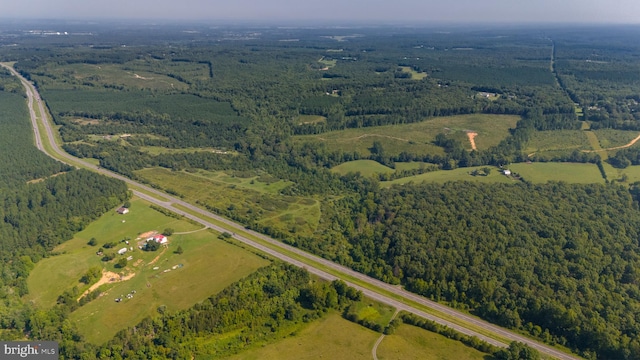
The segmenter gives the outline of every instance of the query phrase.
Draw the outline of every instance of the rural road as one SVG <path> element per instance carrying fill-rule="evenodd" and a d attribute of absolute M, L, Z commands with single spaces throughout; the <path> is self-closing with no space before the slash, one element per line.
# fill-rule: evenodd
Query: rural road
<path fill-rule="evenodd" d="M 25 88 L 28 99 L 28 104 L 38 149 L 53 158 L 66 159 L 72 164 L 80 164 L 86 168 L 123 181 L 144 191 L 132 190 L 136 196 L 218 231 L 232 233 L 235 239 L 275 258 L 305 269 L 309 272 L 329 281 L 342 278 L 310 265 L 314 262 L 345 276 L 355 278 L 376 288 L 381 289 L 434 310 L 465 323 L 470 324 L 508 339 L 524 343 L 544 354 L 561 360 L 573 360 L 579 358 L 505 329 L 407 291 L 398 286 L 391 285 L 357 272 L 351 269 L 293 247 L 259 233 L 247 229 L 243 226 L 179 199 L 127 178 L 74 157 L 65 152 L 57 145 L 51 124 L 47 119 L 44 105 L 35 87 L 10 66 L 0 63 L 20 79 Z M 508 345 L 442 318 L 435 316 L 383 294 L 350 282 L 345 278 L 347 284 L 363 292 L 366 296 L 378 301 L 449 327 L 467 335 L 474 336 L 496 346 L 504 347 Z M 46 139 L 56 156 L 49 154 L 43 145 L 37 122 L 37 116 L 34 107 L 34 101 L 38 108 L 46 133 Z M 269 244 L 269 247 L 241 235 L 235 234 L 235 230 L 249 234 Z M 279 251 L 292 253 L 309 260 L 309 264 L 293 258 Z M 178 205 L 204 217 L 204 219 L 184 211 L 174 205 Z M 206 220 L 205 218 L 214 219 L 225 226 L 220 226 Z M 161 201 L 147 194 L 156 195 L 168 201 Z"/>

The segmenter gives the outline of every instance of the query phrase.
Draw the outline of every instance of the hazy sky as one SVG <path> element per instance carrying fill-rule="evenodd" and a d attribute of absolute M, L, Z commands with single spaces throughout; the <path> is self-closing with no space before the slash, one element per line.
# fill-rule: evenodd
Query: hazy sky
<path fill-rule="evenodd" d="M 354 20 L 376 22 L 422 21 L 511 23 L 534 22 L 605 23 L 640 23 L 640 0 L 634 0 L 223 0 L 20 0 L 0 0 L 0 18 L 75 19 L 90 19 L 113 18 L 121 19 L 236 20 L 288 21 L 303 20 Z"/>

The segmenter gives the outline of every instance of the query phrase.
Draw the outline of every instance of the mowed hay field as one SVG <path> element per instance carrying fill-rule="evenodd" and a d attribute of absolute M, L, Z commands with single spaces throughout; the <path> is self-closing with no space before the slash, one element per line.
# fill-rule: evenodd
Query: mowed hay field
<path fill-rule="evenodd" d="M 275 343 L 257 349 L 249 350 L 228 359 L 235 360 L 287 360 L 310 359 L 353 360 L 370 360 L 372 348 L 380 334 L 354 323 L 343 319 L 337 312 L 331 312 L 322 319 L 316 320 L 294 335 Z"/>
<path fill-rule="evenodd" d="M 356 160 L 354 161 L 346 162 L 332 168 L 331 169 L 332 172 L 342 175 L 345 175 L 349 173 L 353 173 L 360 172 L 361 175 L 366 176 L 370 176 L 381 173 L 392 173 L 396 170 L 390 168 L 375 161 L 371 160 Z"/>
<path fill-rule="evenodd" d="M 133 277 L 125 281 L 109 282 L 102 286 L 103 295 L 72 312 L 69 317 L 89 342 L 98 344 L 107 341 L 123 328 L 135 325 L 145 317 L 158 315 L 158 308 L 163 307 L 170 311 L 185 309 L 215 294 L 234 282 L 248 275 L 260 267 L 267 265 L 268 261 L 246 250 L 218 239 L 217 234 L 198 225 L 168 217 L 150 208 L 141 200 L 133 200 L 130 214 L 122 215 L 109 213 L 90 225 L 73 239 L 55 249 L 62 254 L 42 260 L 31 273 L 28 281 L 31 300 L 44 307 L 52 306 L 60 294 L 77 286 L 81 292 L 89 287 L 78 281 L 91 266 L 98 266 L 109 271 Z M 103 263 L 95 253 L 100 246 L 108 241 L 118 241 L 126 236 L 134 239 L 142 232 L 154 230 L 161 231 L 168 227 L 177 231 L 169 237 L 170 245 L 155 252 L 145 252 L 138 249 L 136 240 L 129 243 L 135 249 L 122 256 L 133 256 L 124 269 L 115 268 L 114 263 L 122 257 L 118 255 L 110 263 Z M 86 244 L 91 237 L 98 239 L 98 246 L 93 247 Z M 119 245 L 106 251 L 115 251 L 127 245 Z M 174 252 L 179 246 L 183 249 L 182 255 Z M 137 291 L 131 299 L 125 297 L 133 291 Z M 121 296 L 124 300 L 118 303 L 113 300 Z"/>
<path fill-rule="evenodd" d="M 596 164 L 584 163 L 564 163 L 548 162 L 546 163 L 522 163 L 512 164 L 508 166 L 511 171 L 517 173 L 525 180 L 535 183 L 544 183 L 548 181 L 564 181 L 570 183 L 604 183 L 605 181 Z"/>
<path fill-rule="evenodd" d="M 377 352 L 377 356 L 379 360 L 395 360 L 399 359 L 406 360 L 475 360 L 492 359 L 489 355 L 464 345 L 460 342 L 449 339 L 443 336 L 411 325 L 403 324 L 396 331 L 393 335 L 386 336 L 378 347 Z"/>
<path fill-rule="evenodd" d="M 496 145 L 509 135 L 509 129 L 514 128 L 520 117 L 507 115 L 472 114 L 456 116 L 432 118 L 418 123 L 349 129 L 312 135 L 294 136 L 294 141 L 299 143 L 310 142 L 324 143 L 328 148 L 350 152 L 357 152 L 364 155 L 370 155 L 374 140 L 380 142 L 383 146 L 385 153 L 392 155 L 397 155 L 404 151 L 421 154 L 444 154 L 443 149 L 433 144 L 437 134 L 444 133 L 460 137 L 467 149 L 471 151 L 471 145 L 466 139 L 466 132 L 476 132 L 475 142 L 478 150 L 484 150 Z"/>
<path fill-rule="evenodd" d="M 205 204 L 211 208 L 232 212 L 236 217 L 240 217 L 263 224 L 282 231 L 291 231 L 301 234 L 311 235 L 317 227 L 320 219 L 320 204 L 318 200 L 308 197 L 279 195 L 281 190 L 291 185 L 291 183 L 276 179 L 267 174 L 234 176 L 220 171 L 200 171 L 193 173 L 171 171 L 161 168 L 139 170 L 135 173 L 148 181 L 165 189 L 171 189 L 188 200 Z"/>

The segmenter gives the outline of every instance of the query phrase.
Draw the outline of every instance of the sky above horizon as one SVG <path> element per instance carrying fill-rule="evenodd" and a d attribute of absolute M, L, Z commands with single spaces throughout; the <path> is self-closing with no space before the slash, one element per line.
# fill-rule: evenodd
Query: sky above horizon
<path fill-rule="evenodd" d="M 414 22 L 504 23 L 640 23 L 640 1 L 636 0 L 456 0 L 449 1 L 419 0 L 314 0 L 180 0 L 100 0 L 31 0 L 15 1 L 3 0 L 4 4 L 0 8 L 0 18 L 41 19 L 146 19 L 169 20 L 242 20 L 271 22 L 278 21 L 343 21 L 354 20 L 362 22 Z"/>

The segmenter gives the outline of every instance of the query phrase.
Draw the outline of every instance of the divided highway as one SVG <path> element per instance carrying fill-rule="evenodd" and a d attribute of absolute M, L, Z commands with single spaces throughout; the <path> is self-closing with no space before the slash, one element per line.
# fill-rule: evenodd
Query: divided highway
<path fill-rule="evenodd" d="M 327 280 L 341 279 L 351 286 L 362 291 L 364 295 L 381 302 L 452 328 L 460 332 L 481 339 L 496 346 L 505 347 L 509 345 L 486 336 L 464 326 L 471 325 L 509 340 L 525 343 L 545 355 L 562 360 L 571 360 L 579 358 L 471 316 L 402 289 L 362 274 L 330 261 L 308 253 L 259 233 L 246 229 L 241 225 L 152 188 L 72 156 L 62 150 L 56 142 L 53 129 L 47 118 L 44 105 L 35 87 L 9 65 L 0 63 L 19 78 L 25 88 L 28 100 L 28 105 L 35 136 L 36 147 L 56 160 L 67 162 L 72 165 L 83 167 L 123 181 L 135 188 L 143 190 L 132 190 L 135 195 L 148 201 L 220 232 L 232 233 L 235 239 L 275 258 L 305 269 L 311 273 Z M 427 313 L 408 304 L 412 302 L 428 308 L 449 318 L 455 318 L 457 323 Z M 349 278 L 354 278 L 370 286 L 365 287 L 349 282 Z M 260 239 L 262 244 L 239 234 L 235 231 Z M 38 118 L 46 133 L 44 138 L 40 131 Z M 54 154 L 49 153 L 42 140 L 45 140 Z M 388 297 L 385 293 L 395 294 L 395 298 Z M 329 269 L 330 273 L 313 264 Z M 286 254 L 295 254 L 296 259 Z M 180 208 L 189 209 L 188 213 Z M 159 199 L 149 194 L 157 195 Z M 206 219 L 213 219 L 215 223 Z M 403 301 L 396 299 L 401 297 Z"/>

